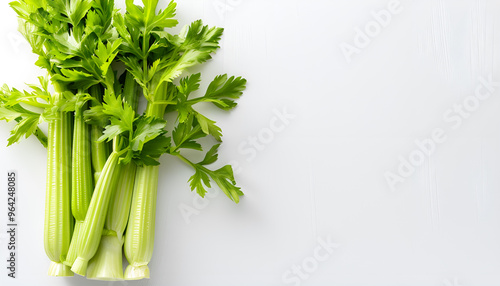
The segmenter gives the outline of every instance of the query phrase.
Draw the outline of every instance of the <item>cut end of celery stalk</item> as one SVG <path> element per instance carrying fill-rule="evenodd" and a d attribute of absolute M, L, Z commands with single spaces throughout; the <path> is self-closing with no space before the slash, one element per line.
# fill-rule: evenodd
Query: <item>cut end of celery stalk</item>
<path fill-rule="evenodd" d="M 150 274 L 149 267 L 146 265 L 136 266 L 130 265 L 126 268 L 125 273 L 125 280 L 133 280 L 148 279 L 150 278 Z"/>
<path fill-rule="evenodd" d="M 123 242 L 119 240 L 117 236 L 103 236 L 101 239 L 99 248 L 96 254 L 89 262 L 87 272 L 87 278 L 100 280 L 111 281 L 123 280 L 122 251 Z"/>
<path fill-rule="evenodd" d="M 73 272 L 72 272 L 68 266 L 63 264 L 63 263 L 58 262 L 54 262 L 52 261 L 49 267 L 48 275 L 51 276 L 61 277 L 64 276 L 74 276 Z"/>
<path fill-rule="evenodd" d="M 71 271 L 72 271 L 76 274 L 80 275 L 81 276 L 85 276 L 87 271 L 88 261 L 80 257 L 78 257 L 73 264 L 72 268 L 71 266 Z"/>

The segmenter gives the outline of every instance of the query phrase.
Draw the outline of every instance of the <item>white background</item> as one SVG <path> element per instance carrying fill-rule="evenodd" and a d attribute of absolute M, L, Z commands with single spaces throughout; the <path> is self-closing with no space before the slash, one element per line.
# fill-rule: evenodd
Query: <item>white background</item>
<path fill-rule="evenodd" d="M 324 1 L 216 0 L 179 0 L 178 17 L 182 26 L 198 18 L 226 29 L 221 51 L 201 69 L 206 84 L 217 74 L 226 73 L 245 76 L 250 81 L 238 108 L 229 113 L 205 108 L 223 129 L 225 143 L 221 149 L 220 164 L 231 162 L 238 164 L 237 180 L 247 194 L 237 206 L 220 193 L 204 201 L 196 200 L 186 181 L 193 172 L 173 157 L 162 157 L 158 202 L 155 253 L 150 265 L 152 278 L 148 281 L 130 282 L 91 282 L 97 285 L 203 285 L 208 286 L 241 285 L 299 285 L 282 279 L 294 265 L 307 266 L 307 279 L 300 279 L 300 285 L 330 286 L 339 285 L 437 285 L 500 285 L 500 87 L 471 111 L 459 126 L 444 118 L 456 104 L 470 103 L 482 77 L 500 81 L 499 16 L 500 2 L 492 0 L 400 0 L 401 11 L 348 61 L 340 47 L 344 43 L 354 46 L 357 30 L 373 24 L 373 12 L 388 8 L 389 0 Z M 53 278 L 46 275 L 49 262 L 43 251 L 43 226 L 46 152 L 33 137 L 9 148 L 4 147 L 13 124 L 1 123 L 0 131 L 0 181 L 3 193 L 0 197 L 0 221 L 6 221 L 6 175 L 8 170 L 17 170 L 19 181 L 18 219 L 19 227 L 18 279 L 7 278 L 3 265 L 0 271 L 0 285 L 89 285 L 84 278 Z M 44 73 L 34 66 L 35 57 L 16 31 L 17 23 L 15 15 L 3 1 L 0 10 L 0 81 L 19 88 Z M 418 148 L 414 141 L 429 138 L 438 127 L 446 138 L 415 172 L 391 189 L 384 176 L 388 172 L 398 173 L 400 157 L 407 159 Z M 334 251 L 315 265 L 314 250 L 319 247 L 318 238 L 339 243 Z M 286 125 L 276 121 L 276 113 L 284 110 L 294 116 Z M 1 261 L 7 257 L 3 226 L 0 247 Z M 265 140 L 259 151 L 251 145 L 249 136 Z M 188 216 L 179 210 L 188 208 L 197 212 Z"/>

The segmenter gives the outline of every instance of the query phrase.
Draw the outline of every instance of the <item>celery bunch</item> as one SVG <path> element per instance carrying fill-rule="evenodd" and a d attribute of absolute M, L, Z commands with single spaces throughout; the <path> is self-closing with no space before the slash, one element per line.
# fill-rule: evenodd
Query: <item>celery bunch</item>
<path fill-rule="evenodd" d="M 45 250 L 51 262 L 48 275 L 57 276 L 85 275 L 91 279 L 113 280 L 150 278 L 148 265 L 153 253 L 156 203 L 160 158 L 165 153 L 192 167 L 196 173 L 189 179 L 190 187 L 203 197 L 213 181 L 236 203 L 243 194 L 237 185 L 230 164 L 214 171 L 208 167 L 217 160 L 222 133 L 216 122 L 199 113 L 193 106 L 203 103 L 210 103 L 226 111 L 234 108 L 246 85 L 246 80 L 240 77 L 216 76 L 202 96 L 195 96 L 200 86 L 201 74 L 194 74 L 181 77 L 189 68 L 207 61 L 218 48 L 223 29 L 206 26 L 199 20 L 186 27 L 177 35 L 170 34 L 166 29 L 178 25 L 175 19 L 176 3 L 171 1 L 166 8 L 157 12 L 158 0 L 143 0 L 143 6 L 135 5 L 132 0 L 126 0 L 126 10 L 123 14 L 115 9 L 113 0 L 19 0 L 9 3 L 19 16 L 21 32 L 39 58 L 35 65 L 47 70 L 47 77 L 40 78 L 40 85 L 29 85 L 30 91 L 21 91 L 4 86 L 0 91 L 0 119 L 18 122 L 9 139 L 9 145 L 34 134 L 48 151 L 45 227 Z M 185 155 L 184 149 L 204 151 L 198 140 L 209 135 L 217 141 L 206 153 L 202 161 L 194 162 Z M 165 113 L 175 113 L 177 118 L 171 130 L 166 129 Z M 147 102 L 146 110 L 141 114 L 138 110 L 138 103 L 141 99 Z M 48 122 L 48 137 L 38 127 L 43 122 Z M 129 263 L 124 273 L 122 266 L 122 250 Z"/>

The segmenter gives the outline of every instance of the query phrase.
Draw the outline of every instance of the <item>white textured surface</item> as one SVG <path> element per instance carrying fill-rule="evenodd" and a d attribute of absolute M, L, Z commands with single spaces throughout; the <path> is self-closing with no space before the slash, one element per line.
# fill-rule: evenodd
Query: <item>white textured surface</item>
<path fill-rule="evenodd" d="M 282 279 L 295 264 L 314 268 L 314 260 L 323 260 L 300 281 L 300 285 L 382 285 L 445 285 L 500 285 L 500 86 L 459 124 L 453 112 L 454 104 L 470 103 L 482 77 L 500 81 L 499 40 L 500 2 L 492 0 L 439 0 L 401 1 L 402 12 L 393 15 L 390 23 L 348 62 L 341 50 L 342 43 L 353 45 L 357 27 L 363 29 L 374 19 L 370 12 L 388 8 L 389 0 L 356 1 L 179 0 L 178 15 L 182 25 L 201 17 L 206 23 L 226 27 L 222 50 L 202 69 L 205 82 L 220 73 L 243 75 L 249 80 L 249 86 L 237 109 L 229 114 L 214 111 L 213 116 L 224 130 L 225 142 L 221 150 L 221 161 L 239 164 L 237 179 L 247 195 L 237 207 L 220 194 L 205 201 L 195 200 L 186 183 L 192 171 L 170 158 L 164 157 L 158 202 L 156 242 L 150 281 L 114 283 L 90 282 L 99 285 L 202 285 L 209 286 L 240 285 L 299 285 Z M 19 174 L 19 279 L 7 279 L 3 265 L 0 271 L 0 285 L 89 285 L 83 278 L 58 279 L 45 276 L 49 262 L 43 251 L 43 231 L 45 152 L 34 139 L 30 139 L 7 149 L 0 143 L 0 183 L 5 186 L 6 170 L 15 169 Z M 16 33 L 17 20 L 4 1 L 0 9 L 0 81 L 22 89 L 24 82 L 33 82 L 41 72 L 34 67 L 29 49 Z M 407 158 L 417 148 L 414 141 L 430 138 L 436 128 L 447 138 L 429 158 L 392 191 L 383 175 L 389 171 L 397 174 L 400 157 Z M 328 237 L 339 244 L 331 253 L 323 252 L 314 259 L 314 253 Z M 249 138 L 260 134 L 267 143 L 251 151 Z M 276 113 L 285 109 L 296 117 L 281 125 Z M 6 142 L 11 126 L 1 123 L 0 142 Z M 194 207 L 199 213 L 186 218 L 178 208 Z M 0 221 L 5 219 L 5 195 L 0 195 Z M 1 262 L 6 257 L 4 240 L 0 244 Z"/>

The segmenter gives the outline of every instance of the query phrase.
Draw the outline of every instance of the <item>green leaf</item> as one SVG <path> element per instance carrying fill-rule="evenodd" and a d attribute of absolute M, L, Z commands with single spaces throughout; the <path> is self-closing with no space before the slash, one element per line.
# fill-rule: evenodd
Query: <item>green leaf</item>
<path fill-rule="evenodd" d="M 204 165 L 209 165 L 213 163 L 218 160 L 218 155 L 217 153 L 220 146 L 220 144 L 216 144 L 207 152 L 204 159 L 199 163 L 197 164 Z"/>
<path fill-rule="evenodd" d="M 39 79 L 41 86 L 30 84 L 27 85 L 33 90 L 31 92 L 25 91 L 20 91 L 14 88 L 10 89 L 7 85 L 4 85 L 0 91 L 0 102 L 3 102 L 3 105 L 10 108 L 20 104 L 24 104 L 39 108 L 45 108 L 52 104 L 53 104 L 52 96 L 47 89 L 47 79 L 43 77 L 39 77 Z M 27 110 L 23 109 L 23 113 L 31 113 Z"/>
<path fill-rule="evenodd" d="M 40 116 L 29 116 L 22 119 L 15 127 L 11 132 L 11 136 L 8 140 L 8 145 L 11 145 L 18 142 L 23 136 L 27 138 L 33 134 L 37 129 L 40 120 Z"/>
<path fill-rule="evenodd" d="M 244 195 L 240 187 L 237 186 L 234 177 L 233 171 L 231 165 L 227 165 L 215 171 L 209 173 L 211 178 L 215 181 L 221 190 L 232 200 L 236 203 L 239 203 L 239 197 Z"/>
<path fill-rule="evenodd" d="M 34 8 L 34 6 L 32 6 L 28 5 L 25 1 L 12 1 L 14 2 L 10 2 L 9 5 L 18 15 L 21 19 L 28 19 L 30 14 L 32 13 L 32 9 L 29 8 Z"/>
<path fill-rule="evenodd" d="M 57 52 L 64 54 L 71 55 L 81 55 L 81 43 L 75 39 L 74 34 L 69 35 L 67 32 L 63 32 L 59 34 L 55 34 L 52 36 L 50 38 L 57 49 L 57 50 L 54 51 Z"/>
<path fill-rule="evenodd" d="M 173 45 L 177 46 L 178 51 L 182 52 L 182 54 L 175 64 L 168 66 L 162 74 L 160 82 L 169 82 L 178 77 L 188 68 L 206 61 L 212 58 L 210 54 L 216 51 L 219 47 L 219 42 L 223 32 L 222 28 L 204 26 L 201 20 L 193 22 L 189 27 L 183 29 L 180 36 L 173 36 L 167 35 L 168 39 Z"/>
<path fill-rule="evenodd" d="M 142 151 L 144 144 L 154 139 L 159 136 L 163 135 L 166 131 L 164 129 L 166 125 L 166 121 L 162 119 L 151 117 L 141 116 L 135 120 L 136 125 L 130 145 L 133 151 Z"/>
<path fill-rule="evenodd" d="M 18 118 L 22 117 L 23 114 L 19 112 L 13 111 L 15 110 L 8 109 L 4 107 L 0 107 L 0 120 L 4 120 L 8 122 L 9 122 Z"/>
<path fill-rule="evenodd" d="M 175 15 L 176 3 L 172 0 L 167 7 L 167 8 L 157 14 L 156 11 L 158 3 L 158 0 L 143 0 L 143 7 L 138 6 L 134 4 L 131 0 L 126 0 L 127 13 L 126 17 L 130 24 L 142 30 L 147 34 L 154 30 L 162 30 L 165 28 L 175 27 L 179 21 L 172 19 Z"/>
<path fill-rule="evenodd" d="M 133 133 L 135 117 L 135 112 L 129 104 L 125 102 L 123 102 L 120 96 L 117 97 L 113 94 L 106 89 L 104 97 L 102 112 L 110 117 L 110 125 L 106 126 L 102 136 L 99 139 L 99 141 L 112 140 L 114 137 L 126 132 Z"/>
<path fill-rule="evenodd" d="M 200 168 L 195 168 L 195 174 L 187 181 L 190 183 L 191 191 L 196 190 L 197 193 L 203 198 L 204 198 L 207 192 L 205 186 L 209 188 L 211 187 L 210 182 L 210 178 L 206 172 L 204 172 L 204 170 Z"/>
<path fill-rule="evenodd" d="M 132 108 L 127 102 L 123 102 L 120 95 L 117 97 L 113 94 L 107 90 L 106 90 L 104 95 L 103 112 L 113 118 L 111 120 L 112 124 L 121 125 L 127 130 L 133 130 L 133 125 L 135 118 L 135 112 Z"/>
<path fill-rule="evenodd" d="M 161 59 L 156 59 L 158 60 L 154 61 L 150 68 L 149 68 L 147 76 L 146 81 L 151 81 L 151 80 L 157 72 L 159 64 L 160 64 Z"/>
<path fill-rule="evenodd" d="M 158 158 L 163 154 L 167 153 L 170 146 L 171 139 L 161 135 L 145 143 L 141 152 L 134 154 L 134 161 L 138 166 L 147 165 L 159 165 Z"/>
<path fill-rule="evenodd" d="M 185 70 L 191 67 L 203 62 L 202 59 L 208 60 L 207 56 L 210 57 L 207 54 L 196 50 L 188 50 L 183 54 L 177 62 L 170 67 L 165 69 L 161 76 L 159 82 L 171 82 L 175 79 L 179 77 Z"/>
<path fill-rule="evenodd" d="M 89 10 L 92 6 L 92 0 L 72 0 L 68 2 L 70 3 L 67 15 L 69 18 L 72 25 L 75 26 L 79 25 L 81 20 L 83 19 Z"/>
<path fill-rule="evenodd" d="M 210 179 L 211 179 L 215 182 L 224 193 L 232 200 L 237 203 L 239 203 L 240 197 L 244 195 L 240 187 L 238 187 L 234 178 L 232 167 L 229 164 L 217 170 L 213 171 L 208 169 L 200 164 L 194 164 L 184 157 L 180 156 L 182 160 L 189 164 L 195 169 L 195 173 L 188 181 L 190 185 L 192 191 L 196 190 L 197 193 L 203 198 L 207 192 L 206 188 L 211 188 Z"/>
<path fill-rule="evenodd" d="M 134 77 L 136 81 L 141 87 L 146 88 L 146 83 L 144 80 L 145 75 L 140 64 L 135 58 L 131 57 L 122 57 L 121 59 L 124 64 L 126 65 L 127 69 L 127 71 L 131 73 Z"/>
<path fill-rule="evenodd" d="M 132 25 L 136 27 L 143 27 L 144 29 L 143 11 L 142 7 L 135 5 L 133 0 L 126 0 L 126 10 L 127 12 L 126 17 L 128 22 Z"/>
<path fill-rule="evenodd" d="M 96 31 L 97 26 L 102 29 L 101 37 L 105 35 L 107 30 L 111 29 L 111 23 L 113 18 L 113 14 L 115 10 L 114 0 L 94 0 L 92 2 L 93 6 L 92 10 L 88 12 L 86 19 L 86 24 L 91 30 Z"/>
<path fill-rule="evenodd" d="M 190 104 L 188 104 L 186 100 L 178 100 L 180 101 L 176 104 L 175 109 L 178 113 L 178 122 L 183 123 L 187 120 L 188 116 L 193 113 L 193 110 Z M 179 99 L 183 96 L 179 95 Z"/>
<path fill-rule="evenodd" d="M 62 69 L 61 72 L 63 74 L 57 74 L 52 77 L 52 81 L 58 81 L 65 84 L 69 87 L 73 89 L 87 89 L 94 85 L 99 83 L 99 80 L 92 75 L 82 71 L 73 70 L 69 69 Z"/>
<path fill-rule="evenodd" d="M 96 105 L 92 107 L 91 108 L 84 111 L 84 119 L 87 124 L 97 125 L 103 127 L 105 127 L 109 122 L 109 117 L 108 115 L 104 113 L 104 107 L 101 105 Z"/>
<path fill-rule="evenodd" d="M 117 136 L 129 130 L 125 129 L 122 125 L 107 125 L 103 131 L 103 135 L 98 139 L 99 142 L 108 141 L 108 142 L 112 140 Z"/>
<path fill-rule="evenodd" d="M 92 56 L 94 63 L 98 65 L 102 72 L 102 77 L 106 77 L 111 64 L 115 59 L 118 53 L 118 49 L 122 41 L 123 40 L 119 39 L 112 42 L 108 42 L 105 46 L 102 42 L 99 42 L 98 47 L 95 51 L 96 56 Z"/>
<path fill-rule="evenodd" d="M 238 99 L 243 93 L 243 91 L 246 87 L 246 79 L 239 77 L 235 77 L 233 76 L 228 79 L 227 74 L 217 76 L 213 81 L 212 81 L 207 89 L 206 94 L 202 97 L 197 98 L 189 100 L 187 104 L 191 104 L 192 105 L 201 102 L 209 102 L 224 110 L 229 110 L 237 106 L 235 99 Z"/>
<path fill-rule="evenodd" d="M 163 30 L 165 28 L 170 28 L 175 27 L 178 23 L 179 22 L 175 19 L 171 19 L 176 16 L 176 6 L 177 4 L 173 1 L 171 1 L 165 10 L 160 10 L 159 14 L 155 16 L 151 22 L 148 22 L 149 29 L 151 30 L 155 29 L 159 29 Z"/>
<path fill-rule="evenodd" d="M 222 139 L 222 132 L 221 128 L 216 125 L 216 122 L 211 120 L 199 113 L 196 113 L 196 118 L 198 121 L 202 130 L 205 134 L 212 135 L 217 141 L 221 141 Z"/>
<path fill-rule="evenodd" d="M 184 142 L 183 143 L 183 144 L 179 146 L 179 148 L 186 149 L 190 149 L 199 151 L 203 151 L 203 149 L 202 145 L 194 140 L 188 140 Z"/>
<path fill-rule="evenodd" d="M 229 98 L 236 99 L 240 97 L 245 89 L 247 81 L 241 77 L 237 77 L 233 76 L 228 79 L 227 73 L 223 75 L 220 75 L 215 78 L 208 87 L 205 96 L 213 98 Z"/>
<path fill-rule="evenodd" d="M 182 51 L 194 50 L 198 50 L 208 54 L 213 52 L 219 48 L 219 42 L 223 33 L 224 29 L 216 27 L 211 27 L 204 25 L 200 19 L 196 21 L 192 22 L 188 28 L 184 28 L 184 30 L 179 36 L 175 36 L 172 40 L 173 44 L 179 45 Z"/>
<path fill-rule="evenodd" d="M 201 77 L 201 73 L 197 73 L 181 79 L 178 88 L 179 92 L 183 94 L 187 99 L 191 93 L 199 89 L 200 85 Z"/>
<path fill-rule="evenodd" d="M 76 111 L 81 110 L 82 106 L 88 101 L 92 99 L 92 97 L 87 93 L 79 92 L 75 94 L 69 91 L 65 91 L 61 94 L 63 95 L 61 100 L 57 103 L 57 105 L 60 111 L 67 112 Z"/>
<path fill-rule="evenodd" d="M 173 132 L 173 140 L 176 147 L 171 151 L 175 151 L 179 149 L 189 149 L 202 150 L 201 145 L 194 140 L 204 137 L 206 135 L 201 128 L 199 124 L 195 119 L 193 115 L 190 115 L 185 122 L 179 123 L 176 127 Z"/>

